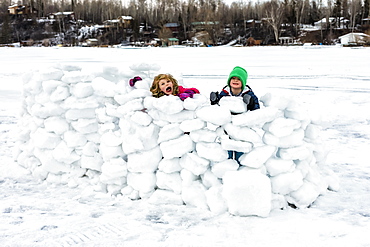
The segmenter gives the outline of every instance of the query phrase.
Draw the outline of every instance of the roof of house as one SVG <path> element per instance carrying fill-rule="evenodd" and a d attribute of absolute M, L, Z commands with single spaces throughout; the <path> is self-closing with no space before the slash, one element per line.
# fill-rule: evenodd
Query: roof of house
<path fill-rule="evenodd" d="M 177 23 L 167 23 L 163 26 L 168 27 L 178 27 L 181 25 Z"/>
<path fill-rule="evenodd" d="M 345 38 L 351 36 L 355 36 L 366 37 L 370 37 L 370 35 L 368 35 L 364 33 L 350 33 L 337 37 L 340 39 Z"/>

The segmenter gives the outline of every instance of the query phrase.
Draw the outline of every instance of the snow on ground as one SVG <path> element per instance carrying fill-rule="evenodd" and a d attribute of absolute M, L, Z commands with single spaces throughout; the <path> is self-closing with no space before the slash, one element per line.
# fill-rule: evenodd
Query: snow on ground
<path fill-rule="evenodd" d="M 0 48 L 0 55 L 0 123 L 0 202 L 0 242 L 5 246 L 183 246 L 370 246 L 370 238 L 367 233 L 370 226 L 370 176 L 369 155 L 370 141 L 369 84 L 370 80 L 368 59 L 370 52 L 369 48 L 315 47 L 257 47 L 249 48 L 216 47 L 210 48 L 93 49 L 89 48 Z M 181 83 L 187 86 L 197 87 L 204 94 L 221 89 L 230 70 L 237 65 L 245 67 L 249 73 L 249 83 L 258 97 L 268 93 L 290 97 L 302 103 L 313 112 L 321 115 L 325 125 L 322 137 L 331 151 L 327 158 L 327 165 L 340 178 L 340 191 L 328 192 L 307 209 L 274 211 L 267 218 L 253 217 L 236 217 L 228 214 L 216 215 L 207 211 L 186 206 L 163 205 L 159 207 L 142 201 L 133 201 L 120 197 L 112 198 L 105 194 L 40 183 L 13 162 L 12 153 L 17 134 L 16 127 L 20 102 L 21 75 L 30 70 L 43 68 L 55 63 L 72 64 L 93 70 L 106 65 L 124 67 L 140 62 L 160 64 L 162 72 L 172 73 L 175 77 L 182 78 Z M 149 71 L 151 77 L 157 72 Z"/>

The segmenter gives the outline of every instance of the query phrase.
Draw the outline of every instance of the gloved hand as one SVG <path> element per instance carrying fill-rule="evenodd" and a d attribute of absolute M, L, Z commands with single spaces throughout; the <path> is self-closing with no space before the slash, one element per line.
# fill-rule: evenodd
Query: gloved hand
<path fill-rule="evenodd" d="M 244 94 L 243 97 L 243 101 L 247 106 L 250 102 L 251 96 L 247 94 Z"/>
<path fill-rule="evenodd" d="M 177 96 L 183 101 L 187 98 L 192 97 L 190 94 L 183 92 L 185 93 L 181 93 Z"/>
<path fill-rule="evenodd" d="M 211 91 L 210 96 L 211 105 L 214 105 L 218 103 L 219 101 L 219 93 L 217 92 L 212 92 Z"/>
<path fill-rule="evenodd" d="M 195 93 L 195 91 L 190 89 L 186 89 L 188 90 L 185 90 L 185 92 L 183 92 L 189 94 L 189 97 L 193 98 L 193 96 Z"/>
<path fill-rule="evenodd" d="M 135 76 L 135 77 L 129 80 L 129 84 L 132 88 L 134 86 L 137 81 L 141 81 L 143 79 L 141 77 L 137 76 Z"/>

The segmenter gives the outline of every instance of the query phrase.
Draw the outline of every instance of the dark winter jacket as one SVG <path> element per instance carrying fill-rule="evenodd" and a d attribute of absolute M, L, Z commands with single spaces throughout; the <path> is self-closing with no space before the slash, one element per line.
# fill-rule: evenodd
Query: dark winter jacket
<path fill-rule="evenodd" d="M 251 88 L 247 85 L 246 86 L 242 92 L 238 95 L 233 95 L 231 91 L 229 86 L 225 86 L 219 94 L 218 99 L 219 101 L 222 97 L 227 96 L 231 96 L 242 97 L 246 94 L 248 94 L 250 96 L 251 96 L 249 103 L 247 106 L 247 110 L 252 111 L 260 108 L 259 102 L 257 97 L 253 92 Z"/>

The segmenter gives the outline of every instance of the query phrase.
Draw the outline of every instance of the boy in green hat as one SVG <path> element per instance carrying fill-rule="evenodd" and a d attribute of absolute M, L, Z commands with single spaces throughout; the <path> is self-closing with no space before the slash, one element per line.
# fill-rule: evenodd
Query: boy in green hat
<path fill-rule="evenodd" d="M 260 108 L 259 104 L 258 99 L 250 87 L 246 84 L 248 75 L 246 70 L 244 68 L 237 66 L 231 72 L 228 78 L 227 84 L 220 93 L 216 92 L 212 92 L 210 95 L 210 100 L 212 105 L 218 104 L 220 99 L 225 96 L 229 96 L 242 97 L 245 104 L 247 104 L 247 110 L 253 111 Z M 241 152 L 228 150 L 229 159 L 235 159 L 239 164 L 239 158 L 243 153 Z"/>
<path fill-rule="evenodd" d="M 222 97 L 226 96 L 230 96 L 243 97 L 244 104 L 247 104 L 247 110 L 253 111 L 260 108 L 259 104 L 258 99 L 255 95 L 252 90 L 247 84 L 247 80 L 248 74 L 246 70 L 242 67 L 236 66 L 231 72 L 228 78 L 227 84 L 220 93 L 216 92 L 212 92 L 210 95 L 210 100 L 212 105 L 217 104 Z"/>

